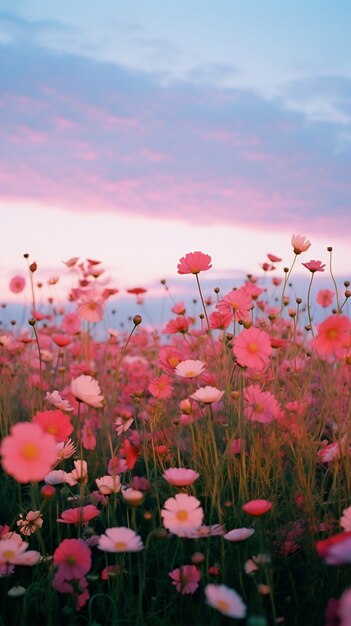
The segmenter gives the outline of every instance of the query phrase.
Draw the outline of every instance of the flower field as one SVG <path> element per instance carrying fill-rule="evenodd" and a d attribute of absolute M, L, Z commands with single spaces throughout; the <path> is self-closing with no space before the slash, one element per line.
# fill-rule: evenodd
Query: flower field
<path fill-rule="evenodd" d="M 293 235 L 290 266 L 279 269 L 282 260 L 271 253 L 262 265 L 262 278 L 251 276 L 226 293 L 219 287 L 206 298 L 201 286 L 202 274 L 211 272 L 214 261 L 204 252 L 189 252 L 179 259 L 178 272 L 192 282 L 199 309 L 196 316 L 190 315 L 184 303 L 175 300 L 163 279 L 166 296 L 172 299 L 172 314 L 161 329 L 145 327 L 142 310 L 144 288 L 132 289 L 142 315 L 131 313 L 129 327 L 105 328 L 103 338 L 95 326 L 104 322 L 106 305 L 117 293 L 105 284 L 99 261 L 74 258 L 66 262 L 76 281 L 62 307 L 51 300 L 49 314 L 38 305 L 37 266 L 28 259 L 28 286 L 32 299 L 32 315 L 24 329 L 10 324 L 0 326 L 0 461 L 0 625 L 99 626 L 216 626 L 231 624 L 251 626 L 351 626 L 351 329 L 348 280 L 338 285 L 332 270 L 332 249 L 328 247 L 329 267 L 316 260 L 305 260 L 306 288 L 303 294 L 294 293 L 291 281 L 298 263 L 304 260 L 311 243 L 302 235 Z M 27 281 L 16 275 L 9 284 L 13 294 L 22 292 Z M 314 290 L 320 272 L 329 272 L 330 288 Z"/>

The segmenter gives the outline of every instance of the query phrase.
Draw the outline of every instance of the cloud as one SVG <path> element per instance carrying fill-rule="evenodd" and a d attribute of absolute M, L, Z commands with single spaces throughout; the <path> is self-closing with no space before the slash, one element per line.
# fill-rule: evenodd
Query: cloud
<path fill-rule="evenodd" d="M 62 207 L 68 211 L 83 212 L 105 211 L 177 220 L 194 224 L 218 224 L 243 225 L 270 230 L 286 228 L 295 231 L 309 227 L 315 232 L 342 236 L 348 226 L 351 185 L 349 181 L 350 159 L 350 136 L 347 105 L 351 91 L 351 81 L 326 78 L 319 78 L 316 100 L 327 91 L 340 94 L 333 123 L 327 123 L 316 115 L 313 123 L 299 110 L 292 111 L 282 99 L 269 100 L 248 89 L 209 86 L 209 75 L 216 67 L 208 68 L 196 83 L 177 80 L 164 84 L 155 76 L 113 64 L 73 55 L 44 50 L 39 25 L 36 34 L 23 45 L 23 37 L 15 36 L 12 42 L 2 45 L 0 57 L 0 74 L 3 78 L 0 96 L 0 164 L 1 180 L 0 201 L 11 203 L 36 201 L 41 205 Z M 290 86 L 289 96 L 298 110 L 300 100 L 316 86 L 305 81 Z M 216 69 L 224 78 L 236 68 L 221 66 Z M 25 32 L 28 25 L 16 20 L 16 29 Z"/>

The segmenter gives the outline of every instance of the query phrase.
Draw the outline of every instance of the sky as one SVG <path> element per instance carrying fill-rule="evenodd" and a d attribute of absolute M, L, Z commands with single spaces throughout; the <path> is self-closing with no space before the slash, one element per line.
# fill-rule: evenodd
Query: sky
<path fill-rule="evenodd" d="M 198 249 L 212 256 L 212 280 L 228 280 L 249 272 L 259 274 L 267 253 L 277 254 L 288 267 L 292 260 L 291 235 L 300 232 L 313 242 L 307 257 L 328 261 L 327 246 L 333 245 L 334 271 L 339 277 L 350 278 L 351 172 L 351 40 L 349 36 L 351 4 L 342 0 L 297 0 L 293 2 L 277 0 L 103 0 L 64 0 L 49 3 L 45 0 L 0 0 L 0 302 L 13 299 L 7 285 L 14 274 L 26 275 L 25 252 L 38 263 L 38 276 L 60 275 L 66 270 L 62 262 L 74 256 L 101 260 L 115 287 L 123 289 L 141 285 L 156 293 L 162 278 L 173 281 L 178 290 L 177 261 L 186 253 Z M 299 263 L 296 272 L 307 272 Z"/>

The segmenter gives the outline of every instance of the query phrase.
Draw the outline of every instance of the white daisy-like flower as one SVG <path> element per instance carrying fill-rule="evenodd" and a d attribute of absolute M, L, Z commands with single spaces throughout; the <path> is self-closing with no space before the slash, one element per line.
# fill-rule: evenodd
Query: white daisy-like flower
<path fill-rule="evenodd" d="M 219 390 L 215 387 L 211 386 L 206 386 L 200 388 L 194 393 L 189 397 L 192 399 L 205 404 L 211 404 L 219 401 L 224 395 L 224 391 Z"/>
<path fill-rule="evenodd" d="M 204 588 L 206 599 L 208 604 L 219 611 L 223 614 L 235 618 L 243 618 L 246 614 L 246 607 L 240 595 L 234 590 L 224 585 L 209 584 Z"/>

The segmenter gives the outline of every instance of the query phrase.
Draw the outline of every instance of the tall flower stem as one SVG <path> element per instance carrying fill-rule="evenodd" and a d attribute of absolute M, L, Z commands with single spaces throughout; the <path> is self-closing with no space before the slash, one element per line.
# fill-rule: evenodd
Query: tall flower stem
<path fill-rule="evenodd" d="M 312 284 L 314 276 L 314 272 L 311 272 L 311 277 L 308 289 L 307 300 L 307 312 L 308 316 L 309 324 L 313 338 L 314 338 L 314 333 L 313 328 L 311 315 L 310 298 Z"/>

